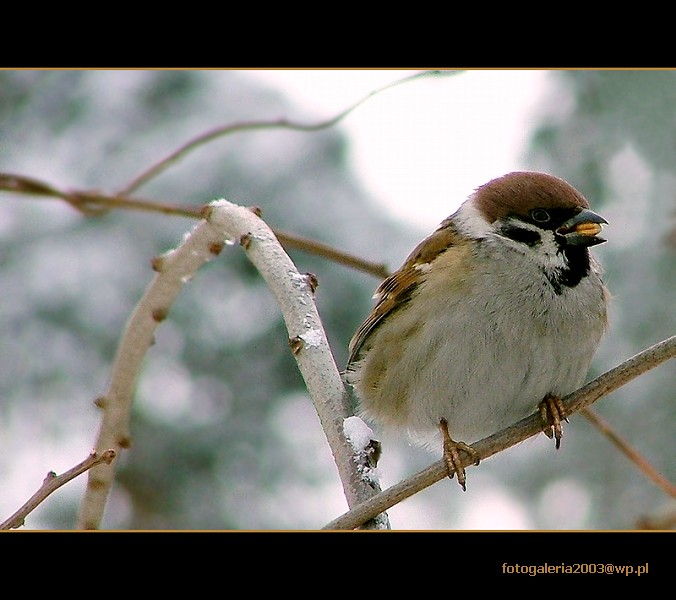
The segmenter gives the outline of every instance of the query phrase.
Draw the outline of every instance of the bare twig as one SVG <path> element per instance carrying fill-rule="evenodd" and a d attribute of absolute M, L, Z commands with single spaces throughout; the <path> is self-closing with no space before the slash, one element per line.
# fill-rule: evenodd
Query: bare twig
<path fill-rule="evenodd" d="M 609 438 L 612 443 L 635 464 L 644 475 L 650 479 L 673 498 L 676 498 L 676 487 L 672 484 L 660 473 L 634 448 L 624 439 L 612 429 L 610 425 L 601 417 L 589 408 L 583 408 L 581 412 L 596 428 Z"/>
<path fill-rule="evenodd" d="M 314 132 L 330 128 L 341 121 L 358 107 L 374 96 L 386 90 L 422 77 L 454 75 L 463 71 L 453 70 L 433 70 L 429 71 L 423 71 L 390 83 L 373 91 L 332 118 L 312 124 L 306 124 L 290 121 L 284 118 L 268 121 L 259 120 L 239 122 L 214 128 L 197 136 L 184 144 L 137 176 L 120 191 L 120 195 L 128 195 L 164 171 L 170 166 L 194 150 L 220 137 L 239 132 L 261 130 L 280 129 L 304 132 Z"/>
<path fill-rule="evenodd" d="M 0 191 L 5 191 L 35 196 L 45 196 L 64 200 L 77 210 L 88 216 L 97 216 L 111 209 L 121 209 L 168 214 L 196 219 L 201 218 L 201 207 L 176 205 L 142 198 L 105 194 L 97 191 L 69 191 L 61 190 L 52 185 L 33 178 L 15 174 L 0 173 Z M 295 249 L 318 255 L 348 267 L 382 278 L 387 277 L 388 271 L 384 264 L 372 262 L 334 248 L 320 242 L 287 232 L 273 229 L 276 236 L 285 248 Z"/>
<path fill-rule="evenodd" d="M 44 196 L 62 199 L 69 203 L 77 210 L 88 216 L 101 214 L 111 209 L 123 209 L 168 214 L 193 218 L 200 218 L 200 207 L 174 205 L 146 199 L 121 195 L 111 195 L 95 190 L 78 190 L 72 191 L 64 190 L 43 181 L 27 176 L 9 173 L 0 173 L 0 191 L 4 191 L 34 196 Z"/>
<path fill-rule="evenodd" d="M 39 489 L 25 504 L 10 517 L 0 524 L 0 530 L 7 530 L 20 527 L 24 524 L 26 516 L 30 513 L 43 501 L 56 490 L 65 484 L 93 467 L 102 463 L 108 464 L 115 458 L 115 451 L 110 449 L 98 454 L 94 451 L 82 462 L 60 475 L 52 471 L 48 473 Z"/>
<path fill-rule="evenodd" d="M 368 261 L 360 257 L 339 250 L 321 242 L 276 229 L 272 229 L 275 235 L 283 246 L 307 252 L 327 259 L 350 268 L 384 279 L 389 275 L 389 270 L 385 264 Z"/>
<path fill-rule="evenodd" d="M 676 334 L 667 339 L 643 351 L 602 375 L 566 397 L 563 401 L 567 414 L 573 414 L 622 386 L 647 371 L 676 356 Z M 440 460 L 409 478 L 396 484 L 325 525 L 323 529 L 353 529 L 403 500 L 445 478 L 448 474 L 448 468 L 444 460 Z M 505 429 L 474 444 L 473 447 L 480 459 L 485 459 L 495 454 L 542 432 L 542 424 L 539 414 L 534 414 Z M 463 463 L 466 468 L 473 465 L 474 458 L 467 458 Z"/>

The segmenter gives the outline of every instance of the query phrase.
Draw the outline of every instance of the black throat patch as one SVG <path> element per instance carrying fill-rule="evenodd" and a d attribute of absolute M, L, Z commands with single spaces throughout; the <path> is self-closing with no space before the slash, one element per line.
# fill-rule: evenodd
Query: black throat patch
<path fill-rule="evenodd" d="M 558 268 L 554 270 L 547 270 L 543 268 L 543 272 L 556 294 L 561 295 L 566 288 L 575 288 L 590 271 L 590 258 L 588 250 L 583 247 L 578 247 L 568 246 L 560 248 L 560 252 L 565 258 L 566 266 Z"/>

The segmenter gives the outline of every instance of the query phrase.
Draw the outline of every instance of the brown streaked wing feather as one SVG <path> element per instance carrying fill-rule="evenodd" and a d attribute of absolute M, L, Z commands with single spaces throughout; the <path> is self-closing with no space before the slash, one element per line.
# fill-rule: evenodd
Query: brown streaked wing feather
<path fill-rule="evenodd" d="M 433 262 L 442 253 L 451 247 L 464 243 L 463 239 L 446 219 L 437 230 L 419 244 L 410 254 L 400 269 L 385 279 L 378 287 L 375 294 L 377 301 L 370 315 L 362 323 L 349 343 L 349 352 L 348 365 L 354 361 L 363 345 L 370 334 L 388 315 L 401 306 L 424 278 L 424 272 L 417 267 Z"/>
<path fill-rule="evenodd" d="M 401 269 L 430 263 L 435 259 L 443 252 L 453 246 L 460 245 L 467 242 L 466 238 L 459 234 L 447 218 L 437 230 L 420 243 L 411 253 L 405 262 Z"/>
<path fill-rule="evenodd" d="M 380 322 L 394 310 L 402 305 L 402 299 L 413 291 L 419 282 L 419 273 L 412 269 L 398 271 L 389 277 L 388 277 L 378 289 L 377 293 L 379 298 L 368 318 L 364 320 L 351 340 L 349 346 L 349 353 L 348 364 L 352 363 L 369 335 Z"/>

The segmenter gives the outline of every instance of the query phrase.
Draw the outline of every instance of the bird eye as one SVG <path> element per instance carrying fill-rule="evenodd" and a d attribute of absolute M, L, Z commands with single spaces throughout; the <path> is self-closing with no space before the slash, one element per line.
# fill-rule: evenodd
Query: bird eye
<path fill-rule="evenodd" d="M 542 223 L 547 223 L 550 219 L 550 214 L 544 209 L 538 208 L 531 211 L 531 217 L 535 222 Z"/>

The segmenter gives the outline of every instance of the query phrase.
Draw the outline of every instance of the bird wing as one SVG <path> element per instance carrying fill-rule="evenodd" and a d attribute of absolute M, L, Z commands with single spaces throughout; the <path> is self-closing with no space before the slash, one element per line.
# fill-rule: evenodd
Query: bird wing
<path fill-rule="evenodd" d="M 424 280 L 431 263 L 442 254 L 450 249 L 466 243 L 447 219 L 437 230 L 424 240 L 413 250 L 399 269 L 384 280 L 377 289 L 374 295 L 376 303 L 371 313 L 361 324 L 349 343 L 349 351 L 348 366 L 358 358 L 359 353 L 370 334 L 374 331 L 376 327 L 397 310 L 405 306 L 410 297 Z"/>

